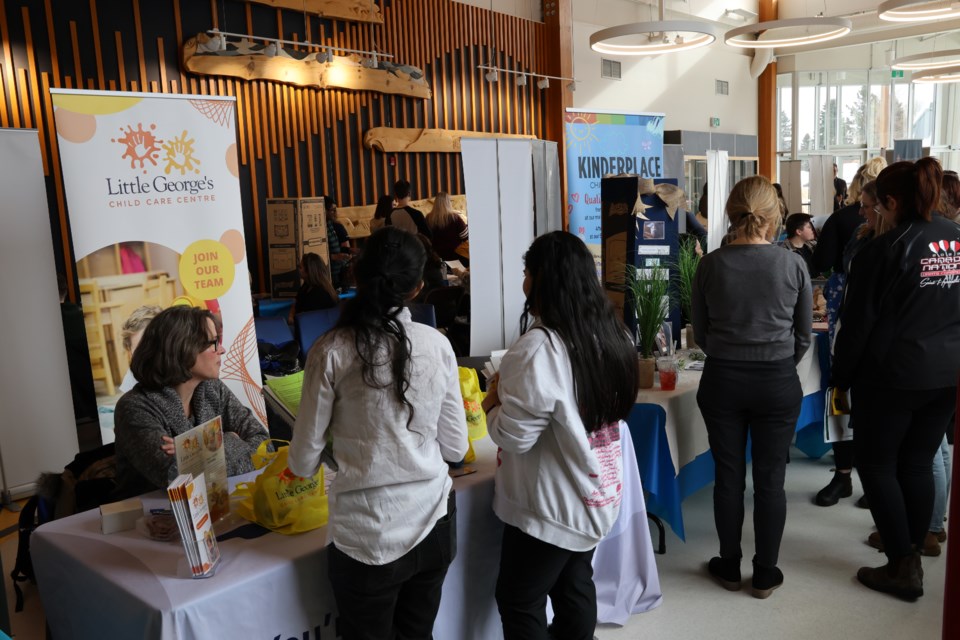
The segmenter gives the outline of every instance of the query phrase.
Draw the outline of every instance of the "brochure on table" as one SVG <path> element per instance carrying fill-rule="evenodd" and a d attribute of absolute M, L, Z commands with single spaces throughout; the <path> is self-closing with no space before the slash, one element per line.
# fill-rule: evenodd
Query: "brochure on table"
<path fill-rule="evenodd" d="M 220 554 L 212 524 L 205 478 L 203 473 L 195 477 L 188 472 L 179 476 L 168 486 L 168 494 L 181 536 L 192 576 L 196 578 L 211 576 L 220 558 Z"/>
<path fill-rule="evenodd" d="M 218 416 L 202 424 L 175 437 L 177 469 L 179 474 L 190 474 L 193 478 L 206 477 L 205 493 L 208 498 L 212 520 L 215 522 L 228 515 L 230 510 L 228 485 L 221 416 Z"/>

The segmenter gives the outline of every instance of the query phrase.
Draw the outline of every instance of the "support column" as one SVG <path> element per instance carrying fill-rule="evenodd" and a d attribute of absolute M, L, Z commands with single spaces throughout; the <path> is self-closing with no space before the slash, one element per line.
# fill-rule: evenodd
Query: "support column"
<path fill-rule="evenodd" d="M 545 54 L 548 61 L 547 74 L 553 76 L 573 78 L 572 0 L 543 0 L 543 17 L 546 28 Z M 556 142 L 558 146 L 558 155 L 562 194 L 562 202 L 567 203 L 567 188 L 565 168 L 564 117 L 567 108 L 573 106 L 573 95 L 568 87 L 569 81 L 551 80 L 546 97 L 545 129 L 544 134 L 545 139 Z M 568 225 L 568 215 L 565 205 L 562 210 L 564 230 Z"/>
<path fill-rule="evenodd" d="M 777 101 L 777 77 L 776 62 L 771 62 L 759 77 L 758 82 L 758 152 L 759 160 L 758 173 L 774 181 L 777 174 L 777 133 L 778 115 L 776 107 Z M 759 0 L 759 21 L 778 20 L 778 0 Z"/>

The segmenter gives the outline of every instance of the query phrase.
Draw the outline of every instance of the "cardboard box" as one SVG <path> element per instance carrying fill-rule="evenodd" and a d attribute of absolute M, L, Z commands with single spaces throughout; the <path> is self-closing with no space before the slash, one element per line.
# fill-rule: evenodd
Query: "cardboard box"
<path fill-rule="evenodd" d="M 101 520 L 101 530 L 103 534 L 108 534 L 133 529 L 137 520 L 143 516 L 143 506 L 140 498 L 133 498 L 100 506 Z"/>
<path fill-rule="evenodd" d="M 323 198 L 303 198 L 299 199 L 268 199 L 266 206 L 268 250 L 269 280 L 271 297 L 284 298 L 294 297 L 300 285 L 299 262 L 305 253 L 317 253 L 329 269 L 329 253 L 326 220 Z"/>

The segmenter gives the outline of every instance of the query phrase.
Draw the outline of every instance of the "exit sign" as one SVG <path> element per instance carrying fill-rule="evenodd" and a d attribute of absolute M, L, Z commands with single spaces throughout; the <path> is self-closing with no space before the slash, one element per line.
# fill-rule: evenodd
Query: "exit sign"
<path fill-rule="evenodd" d="M 711 117 L 710 120 L 710 126 L 713 127 L 719 127 L 720 125 L 720 119 L 715 117 Z"/>
<path fill-rule="evenodd" d="M 892 70 L 891 73 L 891 77 L 894 78 L 900 78 L 904 77 L 904 73 L 903 70 Z"/>

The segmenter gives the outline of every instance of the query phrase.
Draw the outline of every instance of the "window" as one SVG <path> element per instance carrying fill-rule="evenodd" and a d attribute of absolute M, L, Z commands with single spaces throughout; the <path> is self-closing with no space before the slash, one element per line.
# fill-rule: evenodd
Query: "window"
<path fill-rule="evenodd" d="M 792 145 L 792 74 L 778 74 L 777 79 L 778 123 L 777 151 L 791 153 Z"/>

